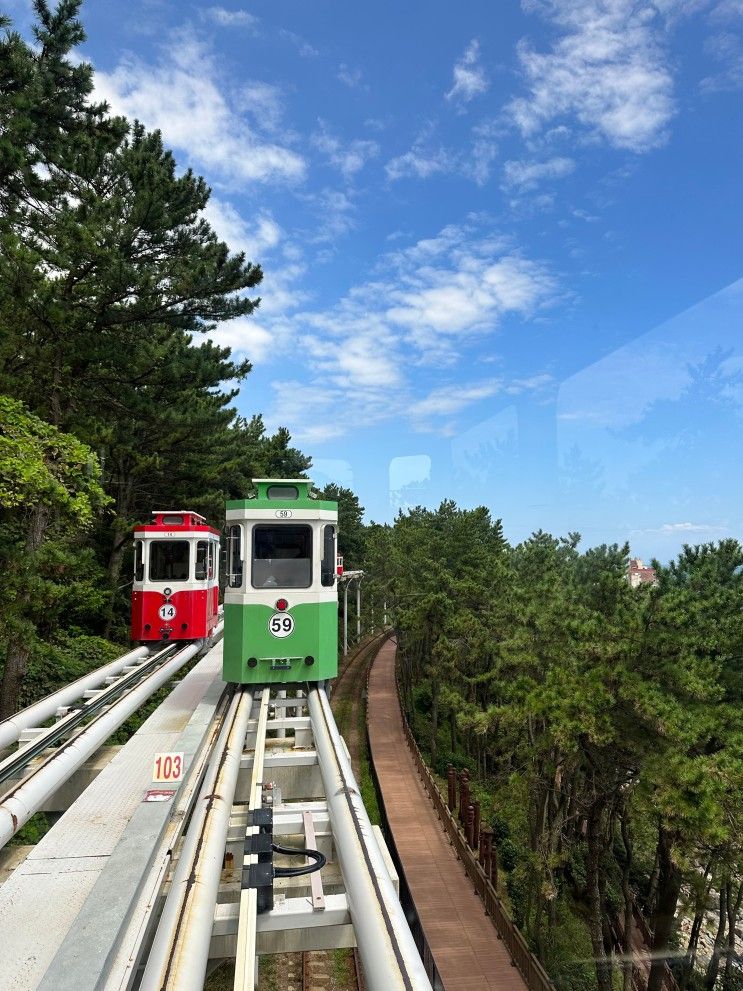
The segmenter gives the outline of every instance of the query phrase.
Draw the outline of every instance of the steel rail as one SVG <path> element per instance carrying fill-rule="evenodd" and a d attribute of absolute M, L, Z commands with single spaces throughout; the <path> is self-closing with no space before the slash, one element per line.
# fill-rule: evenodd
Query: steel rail
<path fill-rule="evenodd" d="M 83 696 L 85 692 L 105 682 L 106 678 L 117 674 L 129 664 L 147 655 L 149 651 L 147 647 L 139 647 L 111 662 L 87 674 L 43 699 L 39 700 L 0 723 L 0 752 L 17 741 L 24 730 L 41 725 L 55 714 L 58 708 L 68 705 Z"/>
<path fill-rule="evenodd" d="M 32 741 L 8 757 L 0 763 L 0 784 L 16 776 L 27 764 L 84 722 L 91 715 L 100 711 L 133 685 L 143 679 L 147 673 L 164 662 L 169 654 L 173 653 L 177 647 L 177 643 L 170 643 L 168 646 L 121 677 L 98 694 L 42 732 Z"/>
<path fill-rule="evenodd" d="M 307 698 L 323 784 L 331 819 L 334 839 L 342 872 L 366 986 L 373 991 L 431 991 L 431 986 L 376 840 L 347 756 L 342 739 L 335 724 L 324 687 L 316 685 L 309 688 Z"/>
<path fill-rule="evenodd" d="M 257 912 L 257 888 L 243 888 L 241 891 L 238 926 L 234 986 L 235 991 L 254 991 L 257 979 L 256 956 Z M 248 812 L 261 808 L 267 719 L 270 694 L 270 686 L 263 686 L 261 696 L 249 795 Z M 257 862 L 257 855 L 249 854 L 244 857 L 243 869 Z M 257 827 L 250 825 L 246 828 L 246 839 L 257 832 Z"/>
<path fill-rule="evenodd" d="M 197 642 L 178 652 L 128 691 L 86 726 L 82 728 L 21 780 L 0 797 L 0 848 L 5 845 L 44 803 L 106 740 L 142 703 L 153 694 L 175 673 L 202 649 L 202 642 Z M 224 628 L 221 622 L 214 633 L 219 636 Z"/>
<path fill-rule="evenodd" d="M 141 991 L 160 991 L 166 989 L 177 991 L 201 991 L 205 980 L 223 860 L 240 765 L 252 707 L 252 690 L 246 687 L 233 695 L 212 753 L 182 848 L 140 985 Z"/>
<path fill-rule="evenodd" d="M 207 768 L 212 758 L 216 743 L 224 723 L 232 696 L 226 685 L 214 707 L 213 719 L 205 735 L 187 765 L 185 776 L 173 800 L 173 806 L 164 828 L 151 852 L 146 869 L 142 876 L 135 898 L 130 905 L 124 925 L 118 932 L 114 946 L 109 951 L 105 964 L 105 978 L 101 977 L 96 987 L 102 987 L 104 981 L 106 991 L 129 991 L 142 962 L 146 960 L 145 948 L 150 944 L 156 927 L 155 922 L 164 900 L 161 896 L 175 859 L 174 853 L 188 828 Z"/>

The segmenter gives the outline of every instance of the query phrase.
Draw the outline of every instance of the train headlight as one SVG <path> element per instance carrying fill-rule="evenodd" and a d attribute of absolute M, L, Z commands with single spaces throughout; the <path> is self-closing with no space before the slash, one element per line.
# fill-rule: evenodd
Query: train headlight
<path fill-rule="evenodd" d="M 275 604 L 275 608 L 279 611 L 283 611 L 287 610 L 289 605 L 288 601 L 284 598 L 279 598 Z"/>

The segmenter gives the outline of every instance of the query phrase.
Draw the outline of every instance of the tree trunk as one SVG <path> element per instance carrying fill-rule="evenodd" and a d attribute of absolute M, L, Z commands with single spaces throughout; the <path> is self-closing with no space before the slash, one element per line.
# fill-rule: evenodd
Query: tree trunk
<path fill-rule="evenodd" d="M 719 903 L 720 907 L 718 928 L 716 933 L 713 952 L 709 961 L 704 981 L 705 991 L 713 991 L 718 976 L 720 956 L 725 941 L 727 896 L 730 883 L 725 877 L 721 882 Z"/>
<path fill-rule="evenodd" d="M 705 867 L 702 889 L 697 898 L 695 912 L 686 953 L 683 964 L 680 982 L 680 991 L 686 991 L 696 965 L 699 939 L 703 925 L 711 884 L 711 870 L 715 858 L 710 858 Z"/>
<path fill-rule="evenodd" d="M 432 690 L 431 729 L 431 738 L 430 742 L 431 754 L 431 765 L 435 766 L 437 755 L 438 709 L 439 711 L 439 680 L 435 673 L 431 680 Z"/>
<path fill-rule="evenodd" d="M 604 804 L 596 798 L 588 814 L 586 837 L 588 850 L 587 861 L 587 890 L 590 909 L 589 928 L 596 971 L 598 991 L 612 991 L 611 965 L 606 955 L 604 940 L 604 912 L 601 894 L 600 878 L 601 860 L 603 850 L 602 831 Z"/>
<path fill-rule="evenodd" d="M 620 822 L 622 839 L 624 848 L 624 858 L 622 866 L 621 886 L 624 904 L 624 929 L 622 951 L 623 991 L 633 991 L 633 969 L 634 965 L 632 935 L 634 899 L 629 884 L 629 879 L 633 856 L 633 848 L 626 807 L 622 811 Z"/>
<path fill-rule="evenodd" d="M 727 953 L 723 981 L 722 991 L 730 991 L 733 974 L 733 961 L 735 954 L 735 928 L 743 897 L 743 882 L 739 883 L 736 897 L 733 900 L 733 886 L 732 881 L 728 886 L 726 902 L 728 925 Z"/>
<path fill-rule="evenodd" d="M 30 654 L 30 634 L 18 634 L 10 636 L 7 647 L 2 682 L 0 686 L 0 720 L 8 718 L 18 710 L 21 690 L 26 675 L 28 658 Z M 35 565 L 35 558 L 44 541 L 51 517 L 50 507 L 44 505 L 38 505 L 32 510 L 28 533 L 26 538 L 24 567 L 28 569 L 29 577 Z M 15 609 L 21 621 L 28 618 L 31 602 L 31 594 L 28 589 L 19 595 Z"/>
<path fill-rule="evenodd" d="M 681 874 L 673 859 L 673 850 L 674 836 L 661 825 L 659 830 L 658 849 L 658 893 L 656 910 L 653 917 L 653 955 L 647 991 L 662 991 L 666 964 L 666 956 L 675 918 L 676 908 L 681 885 Z"/>
<path fill-rule="evenodd" d="M 133 488 L 133 479 L 131 475 L 122 476 L 123 472 L 119 476 L 116 501 L 116 514 L 113 526 L 113 537 L 108 564 L 109 598 L 105 614 L 105 621 L 103 636 L 108 639 L 111 635 L 116 601 L 126 543 L 129 533 L 129 525 Z"/>

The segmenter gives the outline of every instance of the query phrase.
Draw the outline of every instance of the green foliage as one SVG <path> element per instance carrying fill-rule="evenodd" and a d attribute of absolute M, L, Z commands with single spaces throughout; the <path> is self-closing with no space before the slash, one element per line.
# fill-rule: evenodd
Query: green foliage
<path fill-rule="evenodd" d="M 739 715 L 743 694 L 743 548 L 734 540 L 686 548 L 667 568 L 657 563 L 658 587 L 632 589 L 626 578 L 629 547 L 616 545 L 581 550 L 578 533 L 560 539 L 540 531 L 516 547 L 506 545 L 500 527 L 484 509 L 462 510 L 446 501 L 435 511 L 418 508 L 399 516 L 392 527 L 369 527 L 366 554 L 369 586 L 378 598 L 386 599 L 398 634 L 401 688 L 416 737 L 440 775 L 449 763 L 470 769 L 472 794 L 481 801 L 484 815 L 494 808 L 495 843 L 513 910 L 531 944 L 563 986 L 609 988 L 622 976 L 603 946 L 608 925 L 624 912 L 625 898 L 644 898 L 654 928 L 657 959 L 673 944 L 675 914 L 682 882 L 693 884 L 703 863 L 716 873 L 741 869 L 743 743 Z M 575 962 L 574 953 L 580 943 L 593 968 Z M 578 926 L 581 937 L 562 939 L 561 929 Z"/>
<path fill-rule="evenodd" d="M 37 699 L 48 695 L 97 668 L 122 655 L 123 649 L 121 645 L 112 643 L 99 637 L 84 634 L 74 630 L 58 630 L 50 640 L 36 642 L 29 658 L 28 669 L 21 696 L 21 703 L 24 707 Z"/>
<path fill-rule="evenodd" d="M 100 486 L 100 468 L 92 451 L 75 437 L 64 433 L 33 415 L 17 400 L 0 395 L 0 510 L 28 512 L 38 506 L 45 506 L 79 526 L 90 526 L 95 510 L 105 504 L 107 500 Z"/>
<path fill-rule="evenodd" d="M 221 524 L 225 499 L 246 497 L 252 476 L 297 476 L 310 468 L 311 460 L 294 446 L 285 427 L 268 436 L 260 415 L 245 421 L 230 404 L 252 366 L 206 338 L 219 322 L 249 315 L 261 301 L 252 294 L 263 278 L 260 266 L 222 243 L 203 216 L 211 193 L 205 181 L 190 170 L 181 171 L 158 133 L 110 114 L 106 105 L 93 103 L 93 68 L 74 53 L 86 36 L 79 18 L 80 0 L 35 0 L 35 44 L 29 44 L 2 19 L 0 39 L 0 558 L 7 580 L 0 636 L 5 655 L 0 718 L 15 710 L 37 639 L 51 642 L 60 626 L 126 639 L 130 584 L 120 576 L 128 561 L 132 525 L 147 520 L 153 507 L 187 506 Z M 91 529 L 84 545 L 80 530 Z"/>

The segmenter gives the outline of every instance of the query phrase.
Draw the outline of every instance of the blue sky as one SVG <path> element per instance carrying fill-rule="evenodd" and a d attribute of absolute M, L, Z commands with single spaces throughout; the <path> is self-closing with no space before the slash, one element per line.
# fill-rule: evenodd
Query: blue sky
<path fill-rule="evenodd" d="M 353 485 L 373 519 L 390 519 L 397 507 L 452 497 L 464 506 L 487 504 L 515 541 L 540 527 L 556 532 L 581 531 L 587 543 L 630 539 L 634 554 L 667 558 L 686 543 L 743 535 L 741 435 L 743 400 L 741 229 L 743 6 L 742 0 L 545 0 L 360 4 L 302 0 L 207 5 L 159 0 L 88 0 L 82 11 L 89 38 L 82 52 L 97 68 L 97 92 L 117 110 L 162 130 L 179 163 L 203 173 L 214 189 L 207 215 L 223 238 L 265 268 L 260 311 L 214 334 L 255 364 L 238 402 L 243 413 L 262 412 L 269 426 L 285 425 L 315 460 L 314 479 Z M 21 26 L 28 20 L 24 2 L 9 4 Z"/>

